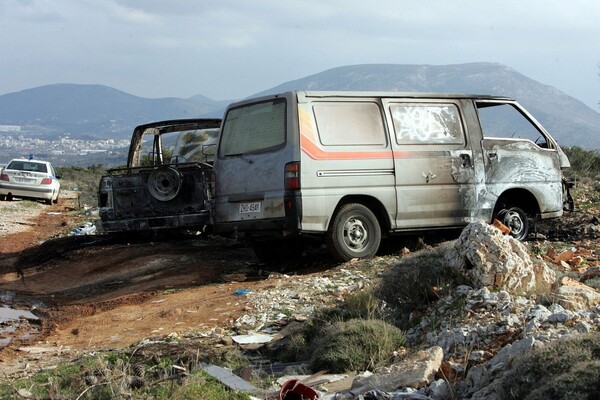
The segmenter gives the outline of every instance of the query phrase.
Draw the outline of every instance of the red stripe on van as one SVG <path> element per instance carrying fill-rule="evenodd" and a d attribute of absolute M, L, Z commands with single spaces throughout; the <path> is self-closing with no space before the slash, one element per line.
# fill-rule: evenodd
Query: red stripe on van
<path fill-rule="evenodd" d="M 326 151 L 322 149 L 303 134 L 301 136 L 301 147 L 303 152 L 312 159 L 317 160 L 340 160 L 363 159 L 392 159 L 394 155 L 391 150 L 367 151 L 351 151 L 347 152 L 335 151 Z M 398 157 L 402 157 L 403 152 L 398 152 Z"/>

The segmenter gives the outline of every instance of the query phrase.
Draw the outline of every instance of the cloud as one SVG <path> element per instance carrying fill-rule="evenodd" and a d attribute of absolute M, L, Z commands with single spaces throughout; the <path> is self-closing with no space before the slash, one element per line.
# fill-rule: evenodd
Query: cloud
<path fill-rule="evenodd" d="M 479 61 L 501 62 L 545 83 L 562 82 L 560 88 L 573 87 L 569 94 L 598 92 L 597 66 L 600 61 L 597 39 L 600 34 L 600 2 L 589 0 L 542 0 L 493 2 L 472 0 L 441 1 L 389 0 L 327 0 L 280 1 L 218 0 L 0 0 L 0 36 L 12 39 L 0 41 L 0 51 L 5 57 L 3 76 L 11 77 L 0 82 L 0 93 L 53 82 L 102 83 L 143 96 L 189 96 L 200 93 L 217 98 L 242 97 L 278 84 L 337 66 L 366 63 L 448 64 Z"/>
<path fill-rule="evenodd" d="M 129 24 L 151 25 L 160 22 L 160 18 L 157 16 L 138 8 L 129 7 L 121 5 L 117 2 L 105 1 L 107 12 L 110 18 Z"/>

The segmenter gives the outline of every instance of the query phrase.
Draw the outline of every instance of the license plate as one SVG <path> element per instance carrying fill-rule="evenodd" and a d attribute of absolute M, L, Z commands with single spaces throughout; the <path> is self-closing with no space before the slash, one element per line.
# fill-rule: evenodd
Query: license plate
<path fill-rule="evenodd" d="M 31 183 L 35 182 L 35 179 L 21 178 L 15 178 L 16 182 L 23 183 Z"/>
<path fill-rule="evenodd" d="M 254 202 L 250 203 L 241 203 L 240 206 L 239 212 L 242 213 L 259 213 L 261 210 L 261 202 Z"/>

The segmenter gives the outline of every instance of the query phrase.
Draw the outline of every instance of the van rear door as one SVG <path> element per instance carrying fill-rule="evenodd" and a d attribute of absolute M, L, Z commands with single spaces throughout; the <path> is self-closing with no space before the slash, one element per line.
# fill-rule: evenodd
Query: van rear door
<path fill-rule="evenodd" d="M 284 207 L 286 192 L 284 185 L 285 164 L 297 160 L 299 156 L 289 144 L 288 132 L 293 131 L 290 119 L 287 115 L 288 103 L 292 102 L 291 93 L 286 97 L 279 96 L 259 99 L 231 105 L 226 112 L 221 131 L 218 153 L 215 162 L 215 208 L 216 228 L 218 232 L 280 230 L 287 226 L 290 219 L 294 223 L 290 210 Z"/>

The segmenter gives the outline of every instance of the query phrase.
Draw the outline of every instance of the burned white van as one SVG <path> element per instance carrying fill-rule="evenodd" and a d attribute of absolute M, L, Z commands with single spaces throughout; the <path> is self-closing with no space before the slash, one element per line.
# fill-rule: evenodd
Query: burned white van
<path fill-rule="evenodd" d="M 100 180 L 98 197 L 99 201 L 100 229 L 107 233 L 136 232 L 156 232 L 169 229 L 189 230 L 201 230 L 210 220 L 210 192 L 209 187 L 212 175 L 212 167 L 221 119 L 183 119 L 153 122 L 136 127 L 132 137 L 126 167 L 112 169 Z"/>
<path fill-rule="evenodd" d="M 254 241 L 256 253 L 261 258 L 275 258 L 279 253 L 298 251 L 304 236 L 324 240 L 333 255 L 341 260 L 374 256 L 384 235 L 460 227 L 478 219 L 489 221 L 497 218 L 509 227 L 512 235 L 519 239 L 527 238 L 530 219 L 559 217 L 570 199 L 560 171 L 570 166 L 567 158 L 556 142 L 530 114 L 510 98 L 480 95 L 367 92 L 312 92 L 298 91 L 246 100 L 230 105 L 225 113 L 215 164 L 215 228 L 220 233 L 247 237 Z"/>

